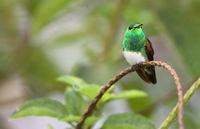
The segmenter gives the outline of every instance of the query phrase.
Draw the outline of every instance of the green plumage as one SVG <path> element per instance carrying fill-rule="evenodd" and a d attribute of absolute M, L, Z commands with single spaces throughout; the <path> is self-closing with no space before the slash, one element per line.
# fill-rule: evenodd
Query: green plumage
<path fill-rule="evenodd" d="M 142 29 L 143 28 L 138 28 L 132 29 L 134 28 L 131 28 L 135 26 L 129 26 L 131 27 L 127 28 L 126 32 L 125 32 L 122 45 L 123 45 L 123 50 L 132 51 L 141 51 L 142 48 L 143 50 L 146 40 L 145 34 Z M 138 27 L 142 24 L 136 24 L 135 27 Z"/>
<path fill-rule="evenodd" d="M 129 64 L 133 65 L 133 64 L 142 62 L 146 60 L 152 61 L 153 59 L 154 51 L 151 44 L 150 40 L 147 39 L 144 32 L 141 27 L 143 25 L 139 23 L 135 23 L 137 24 L 133 24 L 128 27 L 124 35 L 124 37 L 122 43 L 123 52 L 124 56 L 128 62 Z M 155 70 L 154 66 L 150 66 L 152 67 L 140 69 L 136 70 L 136 71 L 141 78 L 146 82 L 155 84 L 157 82 L 156 79 Z"/>

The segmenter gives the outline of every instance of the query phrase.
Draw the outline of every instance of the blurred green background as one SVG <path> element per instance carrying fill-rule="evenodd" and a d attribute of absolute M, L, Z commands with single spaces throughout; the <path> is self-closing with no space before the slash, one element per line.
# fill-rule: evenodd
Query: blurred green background
<path fill-rule="evenodd" d="M 16 123 L 6 121 L 12 111 L 22 103 L 28 99 L 41 97 L 58 95 L 61 99 L 64 87 L 63 85 L 55 81 L 57 77 L 63 75 L 68 74 L 80 77 L 88 82 L 102 85 L 106 82 L 115 74 L 128 65 L 122 55 L 121 43 L 123 34 L 127 26 L 133 22 L 138 21 L 144 24 L 143 28 L 151 41 L 155 50 L 155 59 L 167 62 L 175 68 L 180 77 L 185 92 L 200 74 L 200 12 L 200 0 L 170 0 L 166 1 L 162 0 L 158 1 L 138 0 L 133 1 L 125 0 L 75 0 L 0 0 L 0 110 L 0 128 L 11 129 L 25 129 L 23 124 L 16 126 Z M 167 72 L 159 68 L 156 68 L 158 83 L 154 86 L 145 83 L 138 77 L 134 73 L 127 76 L 122 80 L 118 84 L 117 90 L 130 89 L 140 89 L 145 91 L 149 94 L 149 98 L 132 102 L 129 99 L 125 105 L 129 110 L 141 113 L 147 116 L 158 126 L 164 119 L 177 100 L 175 87 L 173 81 Z M 199 129 L 200 125 L 199 121 L 200 117 L 199 100 L 200 95 L 199 90 L 193 97 L 189 104 L 185 108 L 185 123 L 186 129 Z M 176 128 L 177 122 L 171 127 Z"/>

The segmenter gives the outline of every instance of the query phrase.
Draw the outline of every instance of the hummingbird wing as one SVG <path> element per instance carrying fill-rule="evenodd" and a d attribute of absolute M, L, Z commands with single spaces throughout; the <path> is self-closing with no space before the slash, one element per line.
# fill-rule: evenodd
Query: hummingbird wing
<path fill-rule="evenodd" d="M 149 61 L 153 61 L 154 60 L 153 55 L 154 57 L 154 51 L 151 43 L 149 39 L 147 37 L 147 42 L 145 46 L 145 51 Z M 150 81 L 154 84 L 156 84 L 157 80 L 156 79 L 155 66 L 152 66 L 150 67 L 144 71 L 149 71 L 145 73 L 149 74 L 148 75 Z"/>
<path fill-rule="evenodd" d="M 136 71 L 137 73 L 145 82 L 150 83 L 156 84 L 157 80 L 156 81 L 155 67 L 153 66 L 143 69 L 139 69 Z M 147 39 L 145 46 L 145 52 L 149 61 L 150 61 L 154 60 L 153 55 L 154 55 L 154 51 L 152 47 L 151 43 L 149 39 Z"/>
<path fill-rule="evenodd" d="M 154 51 L 151 43 L 149 39 L 147 37 L 147 42 L 145 46 L 145 51 L 149 61 L 150 61 L 154 60 L 153 55 L 154 55 Z"/>

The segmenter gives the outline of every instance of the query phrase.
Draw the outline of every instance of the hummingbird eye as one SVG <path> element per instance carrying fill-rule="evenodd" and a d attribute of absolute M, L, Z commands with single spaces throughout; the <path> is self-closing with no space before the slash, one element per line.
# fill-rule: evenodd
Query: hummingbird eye
<path fill-rule="evenodd" d="M 129 30 L 133 29 L 133 26 L 132 25 L 128 27 Z"/>

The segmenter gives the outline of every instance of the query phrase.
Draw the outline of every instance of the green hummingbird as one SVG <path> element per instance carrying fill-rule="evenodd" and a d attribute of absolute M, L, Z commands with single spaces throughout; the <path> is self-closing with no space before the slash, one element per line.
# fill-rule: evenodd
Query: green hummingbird
<path fill-rule="evenodd" d="M 126 30 L 123 37 L 122 48 L 123 46 L 123 54 L 125 58 L 130 65 L 133 65 L 141 62 L 148 61 L 146 60 L 150 61 L 154 60 L 153 55 L 154 57 L 154 51 L 152 47 L 152 45 L 150 41 L 145 35 L 144 30 L 143 32 L 142 25 L 144 24 L 138 23 L 134 23 L 136 24 L 131 24 Z M 145 82 L 150 83 L 156 84 L 157 80 L 156 81 L 155 67 L 153 66 L 146 68 L 141 68 L 135 71 L 137 72 L 137 73 Z"/>

